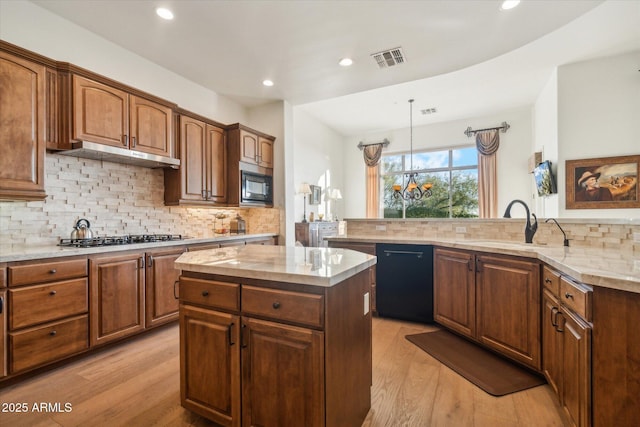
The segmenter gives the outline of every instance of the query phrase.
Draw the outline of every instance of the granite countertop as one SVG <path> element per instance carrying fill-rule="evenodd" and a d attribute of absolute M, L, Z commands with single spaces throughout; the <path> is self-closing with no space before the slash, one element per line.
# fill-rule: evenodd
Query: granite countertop
<path fill-rule="evenodd" d="M 359 252 L 345 249 L 319 248 L 313 248 L 294 246 L 268 246 L 249 245 L 183 253 L 175 262 L 176 268 L 186 271 L 292 283 L 328 287 L 332 286 L 362 271 L 376 263 L 376 257 Z"/>
<path fill-rule="evenodd" d="M 429 244 L 444 247 L 511 255 L 538 259 L 554 268 L 578 281 L 589 285 L 640 293 L 640 257 L 629 252 L 623 252 L 612 249 L 570 247 L 530 244 L 509 241 L 489 240 L 473 240 L 426 238 L 415 239 L 402 237 L 376 238 L 342 236 L 329 238 L 325 240 L 340 242 L 390 243 L 423 244 Z"/>
<path fill-rule="evenodd" d="M 6 262 L 21 261 L 82 255 L 106 254 L 107 253 L 135 250 L 154 249 L 166 247 L 211 243 L 218 243 L 242 239 L 252 239 L 264 237 L 273 237 L 277 235 L 271 233 L 264 233 L 260 234 L 227 234 L 214 237 L 198 238 L 193 238 L 185 237 L 181 240 L 147 243 L 118 245 L 86 248 L 64 247 L 60 247 L 55 244 L 35 245 L 31 244 L 6 246 L 0 245 L 0 262 Z"/>

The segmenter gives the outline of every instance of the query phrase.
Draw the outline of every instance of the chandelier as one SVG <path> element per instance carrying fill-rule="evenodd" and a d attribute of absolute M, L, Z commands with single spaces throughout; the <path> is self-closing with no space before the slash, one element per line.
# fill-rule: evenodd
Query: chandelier
<path fill-rule="evenodd" d="M 394 189 L 393 197 L 396 199 L 401 198 L 407 201 L 418 200 L 424 197 L 431 197 L 432 193 L 431 191 L 432 185 L 431 183 L 425 183 L 421 185 L 418 184 L 416 179 L 419 174 L 416 172 L 410 172 L 405 174 L 406 185 L 403 190 L 400 184 L 394 184 L 392 188 Z M 412 110 L 414 99 L 409 99 L 410 107 L 410 171 L 413 171 L 413 151 L 412 147 L 413 137 Z"/>

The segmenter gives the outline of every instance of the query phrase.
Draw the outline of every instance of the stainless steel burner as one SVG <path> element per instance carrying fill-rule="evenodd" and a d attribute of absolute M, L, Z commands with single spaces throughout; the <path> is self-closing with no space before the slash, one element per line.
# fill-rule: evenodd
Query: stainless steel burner
<path fill-rule="evenodd" d="M 88 239 L 61 239 L 58 246 L 65 247 L 85 248 L 131 244 L 140 243 L 148 243 L 180 240 L 184 239 L 182 235 L 161 234 L 145 234 L 141 235 L 132 235 L 114 236 L 96 237 Z"/>

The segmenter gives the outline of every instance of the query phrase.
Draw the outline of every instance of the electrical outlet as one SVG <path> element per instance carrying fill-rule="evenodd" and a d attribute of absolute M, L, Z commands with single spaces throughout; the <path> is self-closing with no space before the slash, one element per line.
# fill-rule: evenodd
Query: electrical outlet
<path fill-rule="evenodd" d="M 467 232 L 466 227 L 462 226 L 458 226 L 460 227 L 456 227 L 456 233 L 465 233 Z"/>
<path fill-rule="evenodd" d="M 386 226 L 384 225 L 376 225 L 376 231 L 386 231 Z"/>

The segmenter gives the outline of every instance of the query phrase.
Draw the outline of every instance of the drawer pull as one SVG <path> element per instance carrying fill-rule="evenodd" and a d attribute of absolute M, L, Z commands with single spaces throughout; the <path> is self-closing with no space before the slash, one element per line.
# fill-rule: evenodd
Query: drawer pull
<path fill-rule="evenodd" d="M 209 295 L 209 291 L 205 290 L 203 291 L 202 292 L 202 296 L 204 297 L 208 297 Z"/>
<path fill-rule="evenodd" d="M 58 271 L 54 268 L 55 269 L 52 269 L 48 272 L 51 274 L 56 274 L 57 272 Z"/>
<path fill-rule="evenodd" d="M 55 336 L 57 333 L 58 332 L 54 330 L 50 332 L 49 335 L 51 336 Z"/>
<path fill-rule="evenodd" d="M 272 304 L 272 305 L 274 309 L 279 309 L 281 305 L 280 302 L 277 301 Z"/>
<path fill-rule="evenodd" d="M 55 290 L 51 290 L 53 291 L 50 291 L 49 295 L 52 296 L 56 295 L 57 293 L 57 291 Z"/>
<path fill-rule="evenodd" d="M 544 280 L 545 282 L 546 283 L 552 283 L 552 280 L 547 277 L 546 276 Z"/>
<path fill-rule="evenodd" d="M 568 299 L 574 299 L 574 297 L 571 293 L 567 292 L 565 294 L 565 298 Z"/>

